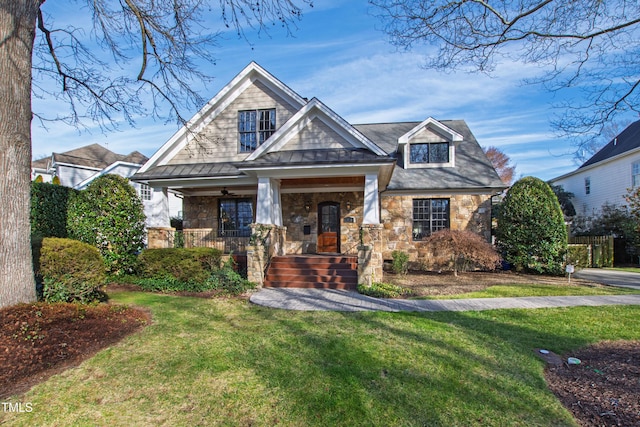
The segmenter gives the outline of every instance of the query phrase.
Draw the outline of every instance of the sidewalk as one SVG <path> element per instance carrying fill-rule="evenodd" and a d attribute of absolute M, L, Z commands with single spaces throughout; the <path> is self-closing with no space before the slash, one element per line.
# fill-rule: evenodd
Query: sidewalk
<path fill-rule="evenodd" d="M 640 295 L 580 296 L 540 297 L 496 298 L 483 298 L 452 300 L 419 300 L 381 299 L 370 297 L 351 291 L 320 289 L 276 288 L 264 288 L 250 296 L 250 301 L 254 304 L 272 308 L 305 311 L 341 311 L 345 312 L 360 311 L 386 311 L 390 312 L 407 311 L 473 311 L 499 309 L 529 309 L 559 307 L 616 305 L 640 305 Z"/>

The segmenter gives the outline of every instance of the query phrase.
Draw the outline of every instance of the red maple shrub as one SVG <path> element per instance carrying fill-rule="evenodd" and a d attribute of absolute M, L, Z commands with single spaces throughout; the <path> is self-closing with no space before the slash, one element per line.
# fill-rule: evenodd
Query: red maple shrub
<path fill-rule="evenodd" d="M 462 231 L 445 229 L 434 233 L 427 239 L 427 243 L 433 256 L 430 261 L 432 268 L 447 271 L 451 271 L 457 276 L 458 271 L 469 271 L 474 269 L 493 270 L 499 265 L 501 258 L 491 245 L 480 236 L 470 231 Z"/>

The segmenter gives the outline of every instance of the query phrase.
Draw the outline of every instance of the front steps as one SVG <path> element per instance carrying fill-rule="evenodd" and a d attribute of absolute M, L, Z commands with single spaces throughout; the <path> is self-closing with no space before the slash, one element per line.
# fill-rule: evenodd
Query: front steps
<path fill-rule="evenodd" d="M 273 257 L 267 270 L 263 287 L 317 288 L 355 290 L 358 282 L 357 271 L 357 257 L 342 255 L 290 255 Z"/>

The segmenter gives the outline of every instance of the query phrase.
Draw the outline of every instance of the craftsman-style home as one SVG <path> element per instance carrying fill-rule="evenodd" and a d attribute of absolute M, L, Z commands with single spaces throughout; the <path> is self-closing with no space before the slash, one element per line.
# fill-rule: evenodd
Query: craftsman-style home
<path fill-rule="evenodd" d="M 472 230 L 489 239 L 491 224 L 491 198 L 505 187 L 464 121 L 427 118 L 421 122 L 410 122 L 352 125 L 316 98 L 303 98 L 257 64 L 252 62 L 243 70 L 155 153 L 132 179 L 150 185 L 157 193 L 178 192 L 183 195 L 184 223 L 184 244 L 188 246 L 216 246 L 226 251 L 247 253 L 249 278 L 267 286 L 288 285 L 340 286 L 342 279 L 336 272 L 340 261 L 357 269 L 360 282 L 380 280 L 383 259 L 389 259 L 393 250 L 406 251 L 415 262 L 426 256 L 420 243 L 433 232 L 446 228 Z M 172 246 L 168 212 L 164 217 L 156 215 L 155 229 L 149 231 L 149 246 L 158 247 Z M 293 271 L 287 260 L 301 263 L 316 262 L 327 266 L 322 275 L 311 278 L 303 270 Z M 349 278 L 344 278 L 344 284 L 353 284 Z"/>

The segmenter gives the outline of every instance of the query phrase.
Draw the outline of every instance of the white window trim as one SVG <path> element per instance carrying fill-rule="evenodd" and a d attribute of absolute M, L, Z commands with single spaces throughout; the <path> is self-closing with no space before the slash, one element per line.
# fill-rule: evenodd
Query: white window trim
<path fill-rule="evenodd" d="M 455 167 L 455 144 L 450 141 L 439 141 L 448 143 L 449 149 L 449 162 L 444 163 L 412 163 L 410 156 L 410 147 L 411 143 L 406 144 L 404 150 L 403 157 L 404 155 L 404 165 L 405 169 L 418 168 L 451 168 Z M 416 144 L 422 144 L 425 142 L 416 142 Z"/>

